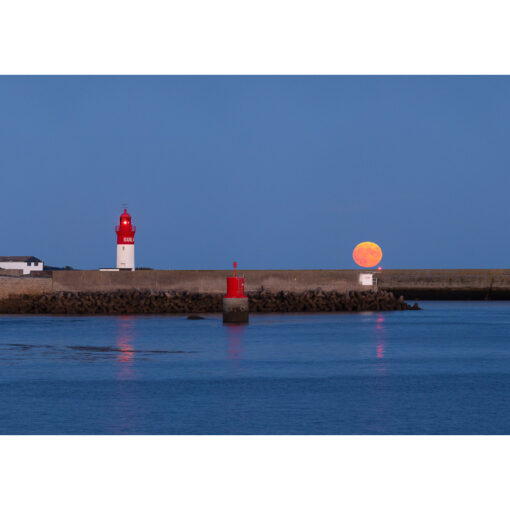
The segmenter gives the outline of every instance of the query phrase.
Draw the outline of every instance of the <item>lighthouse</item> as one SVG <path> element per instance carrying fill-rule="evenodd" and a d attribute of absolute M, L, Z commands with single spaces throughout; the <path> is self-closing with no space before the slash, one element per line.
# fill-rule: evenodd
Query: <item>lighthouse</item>
<path fill-rule="evenodd" d="M 134 236 L 136 231 L 136 227 L 132 225 L 131 216 L 128 214 L 126 208 L 120 217 L 120 224 L 114 228 L 117 234 L 117 269 L 129 269 L 133 271 L 135 270 L 134 244 Z"/>

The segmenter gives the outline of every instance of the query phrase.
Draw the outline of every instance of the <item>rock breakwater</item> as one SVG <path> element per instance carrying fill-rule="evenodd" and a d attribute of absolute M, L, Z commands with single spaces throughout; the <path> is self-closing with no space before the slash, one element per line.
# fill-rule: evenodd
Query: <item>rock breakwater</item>
<path fill-rule="evenodd" d="M 82 314 L 87 315 L 106 314 L 185 314 L 218 313 L 222 311 L 222 294 L 157 291 L 143 291 L 135 290 L 109 292 L 61 292 L 38 295 L 12 295 L 0 301 L 0 313 L 9 314 Z M 412 306 L 405 302 L 403 297 L 396 298 L 393 293 L 384 291 L 352 292 L 344 294 L 333 291 L 316 290 L 303 292 L 270 292 L 262 290 L 248 293 L 250 313 L 287 312 L 350 312 L 373 311 L 418 310 L 418 304 Z"/>

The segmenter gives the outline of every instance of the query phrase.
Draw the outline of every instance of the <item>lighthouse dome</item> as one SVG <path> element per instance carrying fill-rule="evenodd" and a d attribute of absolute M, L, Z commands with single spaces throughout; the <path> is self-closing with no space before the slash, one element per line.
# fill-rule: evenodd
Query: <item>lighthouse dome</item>
<path fill-rule="evenodd" d="M 119 236 L 117 241 L 122 245 L 122 236 L 132 237 L 136 231 L 136 227 L 132 223 L 132 218 L 130 214 L 128 214 L 126 208 L 121 215 L 119 225 L 114 228 Z M 128 242 L 135 242 L 131 238 Z"/>
<path fill-rule="evenodd" d="M 121 223 L 125 220 L 129 221 L 131 220 L 131 216 L 128 212 L 127 214 L 127 209 L 124 209 L 124 212 L 121 214 L 120 219 Z"/>

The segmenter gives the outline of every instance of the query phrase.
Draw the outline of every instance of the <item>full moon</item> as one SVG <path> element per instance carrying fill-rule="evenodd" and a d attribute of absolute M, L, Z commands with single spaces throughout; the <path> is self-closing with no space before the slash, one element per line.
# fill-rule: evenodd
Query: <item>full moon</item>
<path fill-rule="evenodd" d="M 355 248 L 353 252 L 353 258 L 356 263 L 360 266 L 365 267 L 372 267 L 378 264 L 381 260 L 383 255 L 380 247 L 376 243 L 370 242 L 363 242 L 358 244 Z"/>

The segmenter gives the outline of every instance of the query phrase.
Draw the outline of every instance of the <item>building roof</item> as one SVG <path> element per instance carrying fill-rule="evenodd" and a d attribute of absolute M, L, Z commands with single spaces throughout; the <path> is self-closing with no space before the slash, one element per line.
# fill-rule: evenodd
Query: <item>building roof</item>
<path fill-rule="evenodd" d="M 33 256 L 0 256 L 0 262 L 42 262 L 41 260 Z"/>

